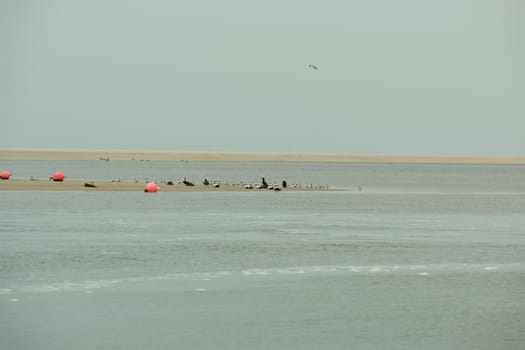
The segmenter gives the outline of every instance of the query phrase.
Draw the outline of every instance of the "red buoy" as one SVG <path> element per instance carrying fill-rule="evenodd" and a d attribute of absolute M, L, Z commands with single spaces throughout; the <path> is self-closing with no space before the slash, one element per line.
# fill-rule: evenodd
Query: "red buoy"
<path fill-rule="evenodd" d="M 9 171 L 2 171 L 0 174 L 0 179 L 4 180 L 8 180 L 9 179 L 11 175 Z"/>
<path fill-rule="evenodd" d="M 148 182 L 146 186 L 144 191 L 147 192 L 157 192 L 159 190 L 159 186 L 154 182 Z"/>
<path fill-rule="evenodd" d="M 62 172 L 56 172 L 52 175 L 51 179 L 54 181 L 63 181 L 65 176 L 64 175 Z"/>

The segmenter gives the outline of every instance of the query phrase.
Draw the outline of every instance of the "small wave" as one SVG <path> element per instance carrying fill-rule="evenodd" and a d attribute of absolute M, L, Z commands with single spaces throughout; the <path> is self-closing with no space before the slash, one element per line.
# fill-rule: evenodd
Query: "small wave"
<path fill-rule="evenodd" d="M 110 287 L 119 282 L 118 280 L 97 280 L 95 281 L 91 281 L 71 282 L 67 281 L 58 283 L 45 284 L 39 285 L 33 285 L 27 286 L 20 288 L 20 292 L 29 293 L 48 293 L 55 292 L 88 291 L 95 289 Z"/>
<path fill-rule="evenodd" d="M 525 265 L 521 264 L 507 264 L 496 266 L 489 266 L 481 264 L 437 264 L 423 265 L 418 264 L 414 265 L 332 265 L 302 266 L 281 268 L 253 269 L 241 270 L 241 274 L 245 276 L 256 276 L 289 275 L 316 274 L 358 273 L 361 274 L 396 273 L 415 274 L 421 276 L 429 276 L 433 273 L 437 273 L 489 271 L 520 271 L 525 270 Z M 235 272 L 230 272 L 230 275 L 235 275 Z M 218 275 L 218 273 L 212 273 L 212 275 Z"/>
<path fill-rule="evenodd" d="M 256 268 L 237 271 L 195 272 L 181 273 L 174 273 L 152 276 L 142 276 L 109 280 L 91 280 L 75 282 L 67 281 L 37 285 L 31 285 L 18 288 L 0 288 L 0 295 L 10 295 L 16 293 L 45 293 L 68 292 L 81 292 L 89 294 L 98 289 L 107 288 L 126 283 L 142 283 L 166 281 L 180 281 L 189 282 L 185 288 L 190 288 L 197 291 L 208 291 L 199 285 L 203 283 L 208 284 L 217 280 L 247 278 L 253 279 L 264 278 L 279 278 L 287 276 L 298 276 L 319 275 L 356 274 L 363 275 L 367 274 L 372 275 L 390 274 L 394 273 L 421 276 L 429 276 L 443 273 L 484 272 L 489 273 L 502 272 L 525 271 L 525 264 L 503 264 L 499 265 L 475 264 L 449 264 L 409 265 L 387 265 L 377 264 L 375 265 L 322 265 L 269 268 Z"/>

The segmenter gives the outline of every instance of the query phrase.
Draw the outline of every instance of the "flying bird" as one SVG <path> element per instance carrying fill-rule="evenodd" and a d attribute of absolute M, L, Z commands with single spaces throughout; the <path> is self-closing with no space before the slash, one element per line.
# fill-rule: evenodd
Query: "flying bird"
<path fill-rule="evenodd" d="M 318 70 L 318 67 L 314 65 L 310 64 L 309 63 L 309 68 L 311 68 L 315 70 Z"/>

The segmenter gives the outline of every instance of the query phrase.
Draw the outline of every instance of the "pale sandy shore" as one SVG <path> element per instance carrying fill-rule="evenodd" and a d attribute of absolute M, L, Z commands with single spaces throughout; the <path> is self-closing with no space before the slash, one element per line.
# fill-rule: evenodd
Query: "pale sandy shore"
<path fill-rule="evenodd" d="M 128 150 L 75 150 L 53 149 L 5 149 L 0 149 L 0 160 L 98 160 L 121 161 L 204 161 L 261 162 L 325 162 L 348 163 L 393 163 L 436 164 L 483 164 L 506 165 L 525 165 L 525 156 L 458 156 L 436 155 L 403 155 L 357 154 L 311 153 L 249 152 L 215 152 L 193 151 L 150 151 Z"/>
<path fill-rule="evenodd" d="M 98 191 L 134 191 L 143 192 L 146 186 L 146 183 L 112 182 L 87 182 L 93 184 L 97 187 L 85 187 L 85 181 L 69 181 L 57 182 L 45 180 L 25 180 L 11 179 L 9 180 L 0 180 L 0 191 L 85 191 L 89 192 Z M 247 189 L 242 185 L 229 185 L 221 184 L 219 188 L 212 185 L 195 184 L 195 186 L 187 186 L 183 184 L 176 183 L 173 185 L 159 184 L 159 192 L 227 192 L 256 191 L 260 192 L 273 191 L 268 189 Z M 286 189 L 280 188 L 281 191 L 326 191 L 330 189 L 322 188 L 288 187 Z"/>

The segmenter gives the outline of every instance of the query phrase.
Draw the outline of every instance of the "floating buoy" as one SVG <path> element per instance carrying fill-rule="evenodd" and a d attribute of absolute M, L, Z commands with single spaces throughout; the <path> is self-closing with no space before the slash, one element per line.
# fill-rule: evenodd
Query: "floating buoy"
<path fill-rule="evenodd" d="M 2 171 L 0 174 L 0 179 L 4 180 L 8 180 L 9 179 L 11 175 L 9 171 Z"/>
<path fill-rule="evenodd" d="M 54 181 L 63 181 L 65 176 L 64 175 L 62 172 L 56 172 L 52 175 L 51 179 Z"/>
<path fill-rule="evenodd" d="M 147 182 L 144 192 L 151 192 L 153 193 L 158 191 L 159 190 L 159 186 L 154 182 L 149 182 L 148 184 Z"/>

